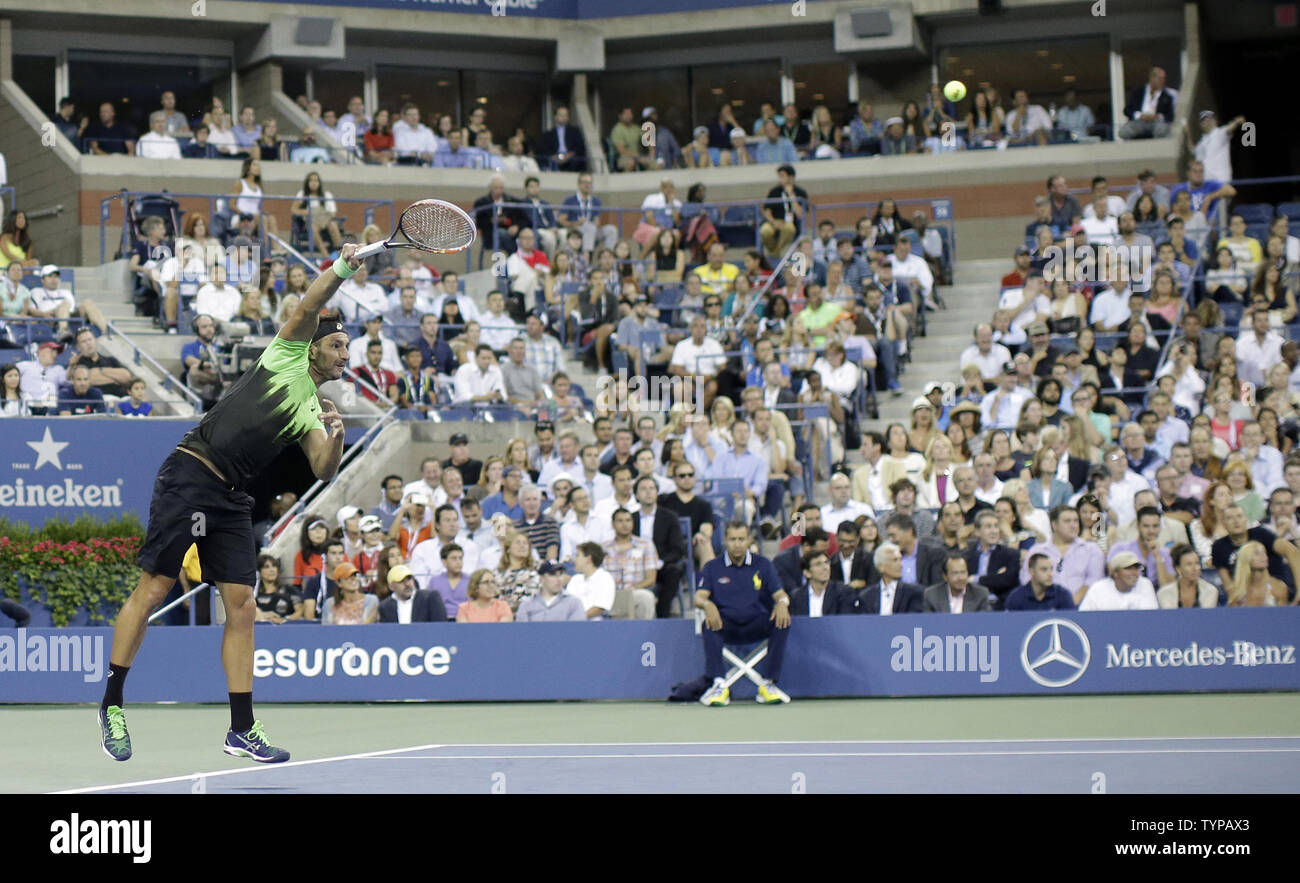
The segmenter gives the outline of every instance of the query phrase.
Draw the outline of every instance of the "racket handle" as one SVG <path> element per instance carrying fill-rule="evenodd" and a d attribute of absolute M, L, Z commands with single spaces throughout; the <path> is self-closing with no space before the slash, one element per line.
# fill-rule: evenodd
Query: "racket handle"
<path fill-rule="evenodd" d="M 388 247 L 386 242 L 382 241 L 360 247 L 354 254 L 354 258 L 363 259 L 379 253 L 383 251 Z"/>

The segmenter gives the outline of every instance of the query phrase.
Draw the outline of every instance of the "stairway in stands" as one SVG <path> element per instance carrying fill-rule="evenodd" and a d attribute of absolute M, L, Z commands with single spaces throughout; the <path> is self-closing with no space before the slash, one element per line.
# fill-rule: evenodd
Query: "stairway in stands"
<path fill-rule="evenodd" d="M 955 270 L 954 285 L 939 288 L 947 309 L 927 314 L 927 337 L 913 337 L 911 360 L 900 380 L 905 393 L 895 398 L 886 391 L 878 394 L 880 417 L 878 421 L 865 421 L 863 427 L 883 432 L 889 423 L 900 422 L 909 427 L 912 401 L 923 394 L 925 385 L 931 381 L 960 381 L 958 361 L 961 353 L 973 342 L 972 331 L 977 323 L 990 322 L 999 298 L 1000 280 L 1010 267 L 1011 261 L 999 259 L 960 260 Z"/>

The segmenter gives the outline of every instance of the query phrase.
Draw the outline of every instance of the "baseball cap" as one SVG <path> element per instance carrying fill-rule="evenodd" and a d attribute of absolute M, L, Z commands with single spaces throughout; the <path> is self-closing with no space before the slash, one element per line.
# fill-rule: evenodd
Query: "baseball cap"
<path fill-rule="evenodd" d="M 641 115 L 644 120 L 654 114 L 656 110 L 653 106 L 647 106 L 642 109 Z"/>
<path fill-rule="evenodd" d="M 414 492 L 408 495 L 407 500 L 408 504 L 413 504 L 426 506 L 430 505 L 429 497 L 426 494 L 418 492 Z"/>
<path fill-rule="evenodd" d="M 1211 110 L 1204 110 L 1199 113 L 1198 118 L 1201 119 L 1212 118 L 1216 116 L 1215 112 Z"/>
<path fill-rule="evenodd" d="M 926 384 L 924 388 L 924 395 L 928 396 L 931 393 L 935 391 L 941 391 L 943 388 L 943 384 L 937 381 L 931 381 Z"/>
<path fill-rule="evenodd" d="M 1007 375 L 1012 375 L 1017 373 L 1017 369 L 1015 363 L 1011 361 L 1003 362 L 1002 370 L 1002 374 Z"/>
<path fill-rule="evenodd" d="M 38 350 L 43 349 L 53 349 L 57 352 L 62 352 L 62 347 L 59 343 L 52 341 L 47 341 L 39 345 Z"/>
<path fill-rule="evenodd" d="M 464 433 L 455 433 L 450 437 L 449 442 L 450 445 L 464 445 L 469 443 L 468 436 Z"/>
<path fill-rule="evenodd" d="M 505 478 L 512 474 L 517 473 L 522 474 L 522 470 L 516 466 L 511 465 L 505 467 L 502 472 L 502 477 Z"/>
<path fill-rule="evenodd" d="M 398 565 L 391 568 L 388 573 L 387 578 L 389 584 L 397 583 L 413 576 L 411 570 L 405 565 Z"/>
<path fill-rule="evenodd" d="M 1062 355 L 1072 355 L 1081 353 L 1078 347 L 1075 343 L 1067 343 L 1062 350 Z"/>
<path fill-rule="evenodd" d="M 355 515 L 359 514 L 361 510 L 358 506 L 346 505 L 338 509 L 336 517 L 337 523 L 341 528 L 347 520 Z"/>
<path fill-rule="evenodd" d="M 1041 322 L 1033 322 L 1028 329 L 1028 333 L 1032 336 L 1041 335 L 1045 335 L 1049 333 L 1046 324 Z"/>
<path fill-rule="evenodd" d="M 728 136 L 730 138 L 745 138 L 746 134 L 745 130 L 739 127 L 735 127 L 729 131 Z"/>
<path fill-rule="evenodd" d="M 42 266 L 40 273 L 42 278 L 51 275 L 60 275 L 60 270 L 57 265 L 50 264 Z"/>
<path fill-rule="evenodd" d="M 704 126 L 697 126 L 692 133 L 694 137 L 698 137 L 701 135 L 708 135 L 708 128 Z"/>
<path fill-rule="evenodd" d="M 547 430 L 554 431 L 554 425 L 552 421 L 548 420 L 537 421 L 537 423 L 534 430 L 535 434 Z"/>
<path fill-rule="evenodd" d="M 886 119 L 884 124 L 886 128 L 892 125 L 902 125 L 904 121 L 901 116 L 893 116 Z"/>
<path fill-rule="evenodd" d="M 922 408 L 927 409 L 933 409 L 933 405 L 928 399 L 923 396 L 914 399 L 911 410 L 915 411 Z"/>
<path fill-rule="evenodd" d="M 377 516 L 369 515 L 362 518 L 359 525 L 362 533 L 378 530 L 383 530 L 381 519 Z"/>
<path fill-rule="evenodd" d="M 333 572 L 332 577 L 335 581 L 340 581 L 353 575 L 359 573 L 358 569 L 351 563 L 345 561 L 337 566 Z"/>
<path fill-rule="evenodd" d="M 562 480 L 567 480 L 572 485 L 576 483 L 574 478 L 568 473 L 563 471 L 552 478 L 548 486 L 549 488 L 553 489 L 556 483 Z"/>
<path fill-rule="evenodd" d="M 537 572 L 543 576 L 566 572 L 564 568 L 558 563 L 550 560 L 544 562 L 538 567 Z M 391 580 L 391 572 L 390 577 Z"/>
<path fill-rule="evenodd" d="M 1023 255 L 1027 255 L 1031 254 L 1030 250 L 1027 246 L 1023 245 L 1018 245 L 1015 249 L 1014 256 L 1018 257 Z"/>
<path fill-rule="evenodd" d="M 1134 566 L 1140 566 L 1142 562 L 1133 552 L 1125 551 L 1116 554 L 1108 563 L 1108 572 L 1112 573 L 1116 570 L 1123 569 Z"/>

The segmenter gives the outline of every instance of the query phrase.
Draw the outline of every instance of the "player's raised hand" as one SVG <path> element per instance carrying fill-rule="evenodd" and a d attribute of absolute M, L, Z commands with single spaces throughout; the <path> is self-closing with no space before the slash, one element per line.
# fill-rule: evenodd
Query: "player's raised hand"
<path fill-rule="evenodd" d="M 354 270 L 358 268 L 362 262 L 353 256 L 360 246 L 355 243 L 347 243 L 342 246 L 340 250 L 340 257 L 347 263 L 350 268 Z"/>
<path fill-rule="evenodd" d="M 341 436 L 345 430 L 343 420 L 332 400 L 321 398 L 321 404 L 323 409 L 319 417 L 330 438 Z"/>

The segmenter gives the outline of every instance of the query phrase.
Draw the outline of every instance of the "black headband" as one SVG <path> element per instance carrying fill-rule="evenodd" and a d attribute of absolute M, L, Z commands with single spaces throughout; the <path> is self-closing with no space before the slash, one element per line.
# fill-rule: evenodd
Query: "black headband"
<path fill-rule="evenodd" d="M 327 320 L 320 323 L 312 339 L 312 344 L 318 341 L 322 338 L 331 334 L 346 331 L 343 323 L 336 320 Z"/>

